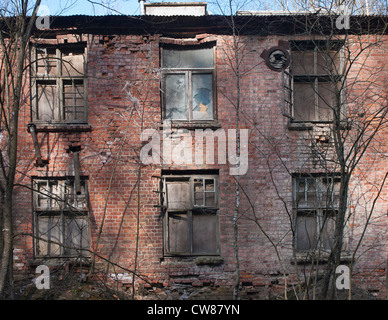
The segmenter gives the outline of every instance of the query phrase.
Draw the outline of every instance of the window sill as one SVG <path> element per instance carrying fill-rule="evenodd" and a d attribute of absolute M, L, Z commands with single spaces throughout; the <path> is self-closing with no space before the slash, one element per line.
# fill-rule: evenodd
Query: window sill
<path fill-rule="evenodd" d="M 333 125 L 333 122 L 292 122 L 292 120 L 288 126 L 289 131 L 302 131 L 313 130 L 314 127 L 325 127 Z M 342 130 L 350 130 L 351 128 L 350 124 L 349 124 L 345 121 L 341 121 L 340 124 L 339 129 Z"/>
<path fill-rule="evenodd" d="M 202 255 L 198 256 L 178 255 L 167 255 L 163 257 L 159 260 L 164 264 L 171 265 L 179 264 L 180 265 L 183 263 L 193 265 L 214 265 L 212 266 L 220 265 L 224 263 L 224 259 L 221 257 L 217 255 Z"/>
<path fill-rule="evenodd" d="M 29 266 L 32 267 L 36 267 L 40 265 L 45 265 L 51 267 L 63 266 L 64 264 L 65 263 L 71 266 L 72 265 L 80 265 L 80 257 L 78 256 L 70 256 L 52 257 L 48 257 L 38 256 L 40 257 L 36 257 L 28 262 Z M 85 267 L 90 266 L 91 261 L 90 260 L 90 256 L 83 256 L 82 259 L 82 265 Z"/>
<path fill-rule="evenodd" d="M 295 254 L 295 259 L 293 259 L 291 263 L 295 265 L 295 264 L 299 265 L 310 264 L 314 261 L 315 264 L 318 257 L 318 252 L 308 251 L 300 251 Z M 319 253 L 319 264 L 323 264 L 327 263 L 330 253 L 327 251 L 322 251 L 320 252 Z M 340 261 L 345 263 L 351 261 L 351 254 L 347 252 L 343 252 L 341 256 L 341 257 Z"/>
<path fill-rule="evenodd" d="M 209 129 L 207 128 L 213 129 L 217 129 L 221 128 L 221 124 L 217 121 L 201 122 L 177 122 L 172 121 L 171 124 L 171 128 L 176 129 L 186 129 L 190 130 L 199 129 Z M 161 124 L 159 129 L 164 129 L 163 124 Z"/>
<path fill-rule="evenodd" d="M 43 123 L 32 123 L 28 125 L 35 125 L 35 131 L 38 132 L 88 132 L 92 130 L 92 129 L 91 125 L 87 124 L 75 123 L 70 124 L 62 123 L 55 124 Z"/>

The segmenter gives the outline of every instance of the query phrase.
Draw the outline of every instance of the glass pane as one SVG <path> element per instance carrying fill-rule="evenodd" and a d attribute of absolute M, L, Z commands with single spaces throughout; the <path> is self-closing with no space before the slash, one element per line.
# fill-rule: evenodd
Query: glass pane
<path fill-rule="evenodd" d="M 197 192 L 202 192 L 203 190 L 203 179 L 194 179 L 194 191 Z"/>
<path fill-rule="evenodd" d="M 167 203 L 168 209 L 189 209 L 193 206 L 191 205 L 190 192 L 190 184 L 187 182 L 169 182 L 166 184 L 167 190 Z"/>
<path fill-rule="evenodd" d="M 193 116 L 193 120 L 212 120 L 213 118 L 212 78 L 212 74 L 192 74 L 192 94 Z"/>
<path fill-rule="evenodd" d="M 65 254 L 73 254 L 71 255 L 77 254 L 86 255 L 89 254 L 85 251 L 80 251 L 76 249 L 89 248 L 89 237 L 88 222 L 87 218 L 83 217 L 74 218 L 66 217 L 65 222 L 65 231 L 66 229 L 65 238 L 65 245 L 70 248 L 65 248 Z"/>
<path fill-rule="evenodd" d="M 193 253 L 217 253 L 217 233 L 216 214 L 203 215 L 199 214 L 193 214 Z"/>
<path fill-rule="evenodd" d="M 76 194 L 75 188 L 74 181 L 69 181 L 65 183 L 66 191 L 65 190 L 66 196 L 66 203 L 69 207 L 70 206 L 69 210 L 83 210 L 87 209 L 87 203 L 86 188 L 85 181 L 81 181 L 80 184 L 81 190 L 81 194 Z"/>
<path fill-rule="evenodd" d="M 304 83 L 294 82 L 294 119 L 297 121 L 315 121 L 315 96 L 314 83 Z"/>
<path fill-rule="evenodd" d="M 205 179 L 205 190 L 208 191 L 215 191 L 214 186 L 214 179 Z"/>
<path fill-rule="evenodd" d="M 335 87 L 333 83 L 331 82 L 319 82 L 318 91 L 318 119 L 322 121 L 329 121 L 333 120 L 333 110 L 330 108 L 335 106 Z"/>
<path fill-rule="evenodd" d="M 322 231 L 323 233 L 321 237 L 322 239 L 323 248 L 327 250 L 329 250 L 333 248 L 334 242 L 335 222 L 335 217 L 333 216 L 328 216 L 326 220 L 325 222 L 324 220 L 324 226 Z"/>
<path fill-rule="evenodd" d="M 312 51 L 294 51 L 296 52 L 292 52 L 292 73 L 295 75 L 313 75 L 314 73 L 314 52 Z"/>
<path fill-rule="evenodd" d="M 331 51 L 329 52 L 326 51 L 322 52 L 318 52 L 317 55 L 317 74 L 324 75 L 328 75 L 339 74 L 340 68 L 340 54 L 339 52 Z"/>
<path fill-rule="evenodd" d="M 175 253 L 184 252 L 189 252 L 190 250 L 189 234 L 187 214 L 172 214 L 170 213 L 168 217 L 168 244 L 169 252 L 177 252 Z"/>
<path fill-rule="evenodd" d="M 214 64 L 213 57 L 213 48 L 193 49 L 187 49 L 181 50 L 163 48 L 163 68 L 213 68 Z"/>
<path fill-rule="evenodd" d="M 165 82 L 166 90 L 165 94 L 166 98 L 166 119 L 179 120 L 188 120 L 186 98 L 186 93 L 185 74 L 169 74 L 165 76 Z"/>
<path fill-rule="evenodd" d="M 84 120 L 85 103 L 84 96 L 84 89 L 83 80 L 73 81 L 64 81 L 63 88 L 64 117 L 65 120 Z"/>
<path fill-rule="evenodd" d="M 61 50 L 62 54 L 62 61 L 61 59 L 62 67 L 62 75 L 65 76 L 83 76 L 84 74 L 84 49 L 82 48 L 73 49 L 75 48 L 71 49 L 63 49 Z"/>
<path fill-rule="evenodd" d="M 203 192 L 199 192 L 197 193 L 196 191 L 194 198 L 195 202 L 194 205 L 197 206 L 203 206 L 205 205 L 204 198 L 204 194 Z"/>
<path fill-rule="evenodd" d="M 37 254 L 40 255 L 57 256 L 61 254 L 60 245 L 56 243 L 63 243 L 62 242 L 62 230 L 60 217 L 56 216 L 46 216 L 42 217 L 38 217 L 38 236 L 43 239 L 38 239 Z M 52 242 L 57 242 L 53 244 Z"/>
<path fill-rule="evenodd" d="M 57 87 L 55 82 L 51 82 L 47 83 L 37 83 L 37 119 L 40 120 L 47 121 L 58 120 L 58 112 L 57 91 Z"/>
<path fill-rule="evenodd" d="M 297 216 L 296 237 L 296 248 L 299 250 L 308 250 L 315 247 L 316 241 L 316 218 L 312 216 Z"/>
<path fill-rule="evenodd" d="M 205 195 L 205 206 L 211 207 L 215 207 L 216 206 L 215 197 L 215 192 L 206 192 Z"/>

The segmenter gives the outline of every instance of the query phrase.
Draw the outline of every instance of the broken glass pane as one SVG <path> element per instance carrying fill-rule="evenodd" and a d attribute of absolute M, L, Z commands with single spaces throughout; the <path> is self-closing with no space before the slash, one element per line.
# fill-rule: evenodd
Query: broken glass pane
<path fill-rule="evenodd" d="M 166 92 L 165 91 L 166 98 L 166 119 L 177 120 L 188 120 L 186 101 L 186 91 L 185 74 L 169 74 L 165 76 Z"/>
<path fill-rule="evenodd" d="M 212 120 L 213 118 L 212 80 L 212 74 L 192 74 L 192 95 L 193 117 L 194 120 Z"/>

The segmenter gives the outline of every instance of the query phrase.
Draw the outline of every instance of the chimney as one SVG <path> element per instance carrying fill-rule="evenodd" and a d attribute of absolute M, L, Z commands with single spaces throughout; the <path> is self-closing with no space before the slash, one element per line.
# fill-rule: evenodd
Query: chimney
<path fill-rule="evenodd" d="M 141 15 L 144 15 L 144 13 L 145 15 L 144 4 L 146 0 L 138 0 L 138 1 L 140 4 L 140 9 Z"/>

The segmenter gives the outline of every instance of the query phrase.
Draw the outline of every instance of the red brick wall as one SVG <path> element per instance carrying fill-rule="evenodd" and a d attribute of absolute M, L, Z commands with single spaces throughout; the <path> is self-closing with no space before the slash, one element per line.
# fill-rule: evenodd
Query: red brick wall
<path fill-rule="evenodd" d="M 42 155 L 50 164 L 41 168 L 34 166 L 35 156 L 31 136 L 26 130 L 31 118 L 29 102 L 24 105 L 20 121 L 20 167 L 16 183 L 31 186 L 31 176 L 41 177 L 73 175 L 71 154 L 66 151 L 70 146 L 81 145 L 80 159 L 82 174 L 89 177 L 91 249 L 95 250 L 96 240 L 104 217 L 103 227 L 97 252 L 125 269 L 109 267 L 108 273 L 118 272 L 124 274 L 134 269 L 137 217 L 139 221 L 137 272 L 150 281 L 137 281 L 142 294 L 153 293 L 146 288 L 153 284 L 158 292 L 177 298 L 183 294 L 183 289 L 199 298 L 230 298 L 235 279 L 232 218 L 235 206 L 235 178 L 229 174 L 228 165 L 202 165 L 174 166 L 168 169 L 219 169 L 220 193 L 219 226 L 222 264 L 200 264 L 196 258 L 163 257 L 163 236 L 161 211 L 154 206 L 158 204 L 158 179 L 152 177 L 161 175 L 161 166 L 142 166 L 140 182 L 138 178 L 138 159 L 141 146 L 140 133 L 142 128 L 160 128 L 161 122 L 159 79 L 159 37 L 130 35 L 108 36 L 82 35 L 88 44 L 88 127 L 83 132 L 54 132 L 49 130 L 38 132 Z M 284 271 L 287 276 L 287 286 L 295 279 L 295 267 L 292 263 L 290 220 L 285 208 L 290 211 L 292 186 L 289 172 L 298 172 L 312 152 L 304 147 L 311 137 L 306 131 L 288 131 L 288 118 L 283 116 L 281 74 L 268 69 L 260 56 L 262 51 L 276 45 L 281 37 L 243 37 L 244 62 L 241 66 L 242 72 L 247 72 L 241 80 L 241 128 L 250 128 L 249 165 L 247 174 L 240 177 L 241 191 L 241 206 L 239 214 L 239 251 L 242 291 L 247 297 L 267 298 L 284 291 Z M 373 245 L 373 250 L 365 251 L 355 271 L 361 287 L 378 292 L 380 297 L 384 297 L 387 248 L 386 187 L 376 205 L 373 224 L 367 233 L 363 250 Z M 235 128 L 235 109 L 229 99 L 236 101 L 236 81 L 229 64 L 231 36 L 202 35 L 207 41 L 217 41 L 217 92 L 218 120 L 223 130 Z M 371 183 L 381 181 L 387 169 L 386 154 L 376 154 L 371 148 L 361 163 L 352 187 L 362 185 L 361 192 L 367 191 L 372 200 L 376 192 Z M 15 190 L 15 232 L 32 233 L 32 213 L 31 190 L 18 185 Z M 29 264 L 33 258 L 31 236 L 20 235 L 15 238 L 15 268 L 20 271 L 31 271 Z M 350 234 L 356 230 L 354 226 L 362 227 L 364 216 L 362 209 L 363 200 L 360 196 L 354 204 L 360 212 L 350 226 Z M 384 46 L 368 64 L 382 64 L 388 48 L 386 37 Z M 387 141 L 381 133 L 379 148 Z M 350 246 L 354 247 L 356 239 L 350 238 Z M 138 217 L 138 201 L 141 211 Z M 140 195 L 138 200 L 138 182 Z"/>

